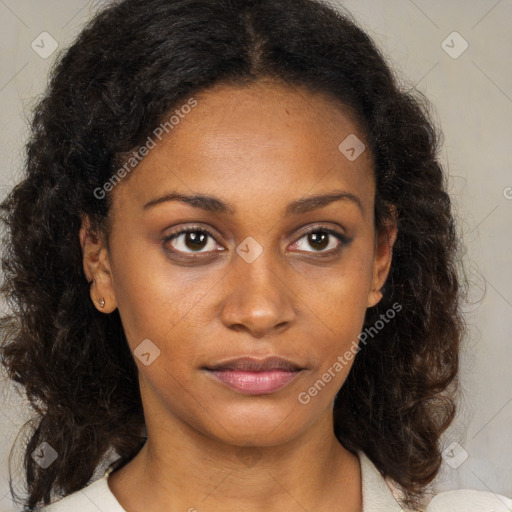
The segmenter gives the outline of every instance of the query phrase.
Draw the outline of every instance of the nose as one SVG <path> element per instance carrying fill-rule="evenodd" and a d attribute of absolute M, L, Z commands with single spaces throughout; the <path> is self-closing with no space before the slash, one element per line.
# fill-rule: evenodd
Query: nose
<path fill-rule="evenodd" d="M 284 330 L 290 326 L 296 317 L 294 305 L 295 296 L 291 284 L 287 282 L 285 274 L 278 264 L 272 264 L 269 252 L 264 251 L 255 261 L 249 263 L 237 255 L 231 270 L 226 278 L 225 298 L 221 306 L 221 319 L 225 326 L 232 330 L 249 332 L 254 338 L 260 338 L 271 333 Z"/>

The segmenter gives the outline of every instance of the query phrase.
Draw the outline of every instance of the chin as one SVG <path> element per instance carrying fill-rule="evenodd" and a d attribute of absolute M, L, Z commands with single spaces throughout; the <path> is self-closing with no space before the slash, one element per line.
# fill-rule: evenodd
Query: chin
<path fill-rule="evenodd" d="M 291 405 L 287 407 L 282 405 L 278 406 L 264 408 L 260 406 L 245 408 L 230 408 L 225 412 L 221 412 L 219 408 L 215 418 L 220 420 L 209 423 L 212 429 L 209 434 L 224 443 L 239 446 L 253 445 L 263 447 L 277 446 L 287 443 L 307 429 L 309 422 L 314 423 L 314 418 L 309 421 L 303 418 L 297 418 L 299 411 L 294 414 Z"/>

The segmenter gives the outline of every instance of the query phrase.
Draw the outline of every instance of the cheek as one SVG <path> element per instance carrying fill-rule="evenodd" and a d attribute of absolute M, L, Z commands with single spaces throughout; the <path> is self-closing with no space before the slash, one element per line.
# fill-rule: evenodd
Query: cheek
<path fill-rule="evenodd" d="M 371 238 L 365 241 L 360 241 L 356 244 L 355 240 L 350 250 L 345 253 L 338 266 L 332 268 L 328 272 L 324 269 L 315 269 L 316 275 L 310 272 L 303 283 L 301 294 L 311 317 L 310 325 L 316 325 L 317 331 L 311 330 L 309 336 L 316 341 L 312 347 L 320 364 L 319 375 L 329 370 L 329 374 L 324 377 L 330 382 L 329 386 L 341 385 L 349 371 L 357 352 L 358 340 L 364 321 L 366 311 L 368 295 L 371 285 L 373 257 Z"/>
<path fill-rule="evenodd" d="M 338 332 L 343 330 L 343 326 L 357 325 L 363 321 L 372 280 L 373 262 L 373 247 L 369 239 L 358 238 L 342 254 L 340 261 L 330 267 L 315 267 L 309 266 L 301 273 L 303 277 L 299 292 L 301 297 L 312 309 L 320 314 L 332 331 Z"/>
<path fill-rule="evenodd" d="M 112 244 L 112 253 L 111 266 L 114 278 L 114 291 L 117 305 L 125 332 L 132 349 L 145 338 L 162 341 L 178 325 L 199 300 L 200 290 L 190 285 L 183 277 L 186 273 L 172 266 L 165 256 L 162 248 L 144 242 L 140 239 L 132 240 L 127 238 L 117 245 Z"/>

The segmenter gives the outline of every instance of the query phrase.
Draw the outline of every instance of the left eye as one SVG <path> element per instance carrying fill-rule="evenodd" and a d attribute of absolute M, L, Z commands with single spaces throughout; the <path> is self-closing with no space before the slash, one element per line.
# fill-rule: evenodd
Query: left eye
<path fill-rule="evenodd" d="M 308 252 L 334 252 L 339 249 L 348 242 L 345 237 L 335 231 L 325 228 L 315 228 L 306 233 L 298 240 L 293 245 L 294 248 Z M 305 249 L 306 244 L 313 248 L 313 251 Z"/>

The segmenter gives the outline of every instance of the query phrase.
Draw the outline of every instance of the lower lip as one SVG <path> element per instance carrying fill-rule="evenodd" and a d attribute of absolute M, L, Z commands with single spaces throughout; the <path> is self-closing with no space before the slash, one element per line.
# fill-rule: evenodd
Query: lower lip
<path fill-rule="evenodd" d="M 232 370 L 207 370 L 214 376 L 229 387 L 243 394 L 252 395 L 269 394 L 277 391 L 285 386 L 295 378 L 301 371 L 294 371 L 278 370 L 255 372 Z"/>

